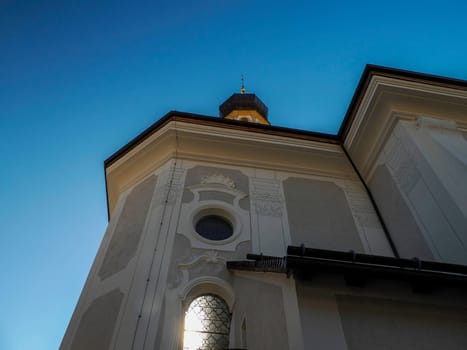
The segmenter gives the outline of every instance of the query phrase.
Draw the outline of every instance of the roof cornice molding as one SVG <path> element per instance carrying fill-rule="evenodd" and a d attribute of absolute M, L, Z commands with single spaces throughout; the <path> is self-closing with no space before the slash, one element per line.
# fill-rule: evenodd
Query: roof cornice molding
<path fill-rule="evenodd" d="M 366 72 L 362 78 L 366 77 L 364 81 L 359 83 L 359 89 L 353 99 L 340 134 L 344 146 L 364 178 L 367 180 L 371 169 L 387 139 L 398 121 L 403 120 L 416 121 L 419 116 L 426 116 L 454 122 L 459 130 L 465 130 L 467 126 L 467 82 L 458 80 L 444 79 L 437 77 L 434 82 L 428 79 L 434 77 L 416 73 L 405 72 L 408 76 L 404 75 L 388 74 L 386 68 L 382 75 L 378 75 L 378 70 L 374 72 Z"/>
<path fill-rule="evenodd" d="M 337 135 L 267 125 L 247 123 L 210 116 L 176 111 L 169 112 L 111 156 L 103 162 L 105 169 L 168 122 L 172 120 L 177 120 L 195 124 L 216 126 L 230 129 L 247 130 L 252 132 L 276 135 L 292 138 L 297 138 L 321 142 L 338 144 L 347 141 L 348 134 L 359 127 L 361 123 L 355 122 L 356 114 L 364 108 L 365 109 L 378 86 L 384 86 L 402 87 L 410 90 L 454 97 L 462 97 L 467 95 L 467 81 L 420 73 L 404 70 L 368 64 L 365 68 Z M 467 130 L 467 123 L 460 122 L 458 126 Z"/>
<path fill-rule="evenodd" d="M 171 111 L 164 116 L 104 161 L 104 168 L 107 168 L 155 133 L 165 125 L 172 121 L 183 122 L 192 124 L 217 127 L 232 131 L 232 130 L 247 131 L 251 133 L 250 135 L 257 134 L 280 136 L 286 137 L 292 139 L 298 139 L 316 141 L 321 143 L 340 144 L 339 138 L 335 135 L 289 128 L 259 124 L 249 123 L 209 116 L 190 113 L 175 111 Z"/>
<path fill-rule="evenodd" d="M 339 139 L 345 141 L 350 128 L 353 126 L 355 115 L 360 108 L 367 93 L 371 91 L 370 86 L 375 78 L 381 82 L 385 81 L 388 82 L 392 80 L 398 86 L 404 86 L 417 89 L 427 92 L 461 96 L 465 96 L 467 89 L 467 80 L 456 79 L 399 69 L 370 64 L 367 64 L 362 74 L 338 133 Z"/>
<path fill-rule="evenodd" d="M 232 143 L 239 142 L 251 144 L 252 150 L 260 144 L 269 145 L 274 145 L 280 148 L 294 148 L 307 151 L 326 152 L 341 154 L 339 143 L 318 141 L 313 137 L 309 138 L 301 137 L 291 137 L 278 133 L 260 133 L 249 130 L 249 128 L 242 129 L 236 128 L 226 128 L 222 125 L 207 123 L 193 123 L 192 120 L 182 117 L 173 117 L 169 119 L 156 130 L 138 143 L 134 145 L 117 158 L 113 159 L 110 157 L 106 162 L 106 169 L 107 173 L 111 172 L 143 150 L 149 145 L 170 132 L 177 133 L 179 137 L 189 136 L 209 139 L 220 138 Z"/>
<path fill-rule="evenodd" d="M 120 195 L 150 174 L 158 171 L 171 159 L 176 158 L 182 160 L 230 165 L 241 167 L 256 168 L 302 173 L 317 174 L 329 177 L 338 178 L 348 177 L 350 166 L 339 143 L 315 141 L 315 137 L 287 137 L 280 133 L 265 133 L 253 131 L 248 128 L 226 127 L 222 124 L 212 123 L 197 123 L 191 118 L 172 116 L 149 135 L 132 146 L 109 164 L 105 168 L 107 194 L 109 212 L 112 212 Z"/>
<path fill-rule="evenodd" d="M 315 155 L 319 158 L 325 155 L 329 156 L 331 163 L 340 157 L 339 148 L 342 144 L 365 179 L 392 129 L 399 120 L 415 120 L 419 115 L 455 121 L 457 128 L 463 131 L 467 130 L 467 81 L 436 76 L 367 64 L 363 73 L 339 131 L 337 135 L 238 121 L 190 113 L 171 111 L 107 159 L 104 164 L 108 202 L 115 201 L 108 198 L 122 192 L 123 186 L 130 184 L 127 180 L 114 183 L 114 178 L 123 176 L 122 172 L 129 171 L 130 165 L 138 163 L 140 170 L 130 170 L 133 183 L 137 177 L 134 172 L 139 171 L 139 176 L 160 166 L 175 156 L 185 159 L 195 160 L 204 152 L 206 160 L 221 162 L 224 157 L 211 145 L 212 155 L 208 147 L 202 149 L 196 146 L 196 151 L 187 147 L 174 151 L 176 135 L 184 137 L 187 144 L 193 145 L 193 140 L 201 141 L 203 147 L 214 140 L 229 152 L 228 157 L 243 166 L 255 166 L 269 168 L 274 162 L 272 155 L 269 159 L 259 159 L 255 152 L 264 154 L 278 152 L 276 160 L 281 159 L 285 165 L 277 164 L 277 167 L 302 172 L 312 165 L 310 161 L 311 155 Z M 325 166 L 307 170 L 311 172 L 329 173 Z M 331 173 L 338 177 L 342 169 L 330 165 Z M 244 155 L 235 154 L 236 143 L 243 148 Z M 144 164 L 140 160 L 144 158 L 153 160 L 152 165 Z M 291 155 L 293 160 L 282 158 L 285 154 Z M 252 147 L 249 154 L 246 149 L 246 145 Z M 155 157 L 156 146 L 158 151 Z"/>

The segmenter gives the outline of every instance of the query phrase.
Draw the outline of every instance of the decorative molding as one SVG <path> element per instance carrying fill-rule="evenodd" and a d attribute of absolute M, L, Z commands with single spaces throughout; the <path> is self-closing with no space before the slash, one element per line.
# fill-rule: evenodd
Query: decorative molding
<path fill-rule="evenodd" d="M 229 305 L 229 309 L 232 311 L 234 305 L 235 299 L 235 295 L 234 290 L 230 284 L 224 280 L 220 278 L 212 276 L 201 276 L 203 277 L 198 277 L 190 281 L 184 285 L 184 288 L 179 291 L 178 298 L 188 304 L 197 296 L 201 294 L 212 293 L 216 294 L 223 298 L 225 302 Z"/>
<path fill-rule="evenodd" d="M 225 264 L 226 262 L 226 258 L 222 256 L 216 251 L 210 250 L 211 251 L 206 251 L 205 254 L 198 256 L 194 258 L 190 261 L 185 263 L 180 263 L 176 266 L 182 269 L 190 269 L 199 264 L 203 262 L 205 262 L 209 264 Z"/>
<path fill-rule="evenodd" d="M 207 275 L 211 274 L 214 275 L 220 272 L 225 268 L 227 259 L 219 254 L 218 251 L 210 250 L 201 255 L 188 257 L 189 260 L 185 262 L 182 261 L 187 259 L 181 259 L 171 268 L 172 278 L 169 279 L 167 287 L 170 290 L 180 287 L 179 286 L 184 280 L 190 280 L 189 276 L 193 273 L 196 274 Z"/>
<path fill-rule="evenodd" d="M 201 184 L 218 184 L 223 185 L 231 189 L 235 189 L 236 186 L 234 181 L 228 177 L 223 175 L 224 174 L 210 174 L 212 175 L 204 176 L 201 181 Z"/>
<path fill-rule="evenodd" d="M 201 138 L 206 139 L 206 137 L 219 136 L 226 139 L 234 140 L 234 142 L 243 141 L 252 143 L 252 147 L 254 147 L 254 142 L 279 145 L 285 148 L 290 147 L 297 148 L 303 148 L 309 151 L 322 151 L 340 154 L 341 153 L 340 146 L 334 143 L 324 143 L 318 140 L 306 139 L 299 137 L 294 137 L 293 132 L 289 135 L 279 135 L 254 132 L 221 127 L 213 125 L 204 125 L 178 121 L 176 126 L 180 133 L 188 132 L 189 133 L 201 135 Z M 171 123 L 167 124 L 173 127 Z"/>
<path fill-rule="evenodd" d="M 157 195 L 157 203 L 160 205 L 166 204 L 173 205 L 178 198 L 183 188 L 182 184 L 182 180 L 185 173 L 185 169 L 176 168 L 174 169 L 168 170 L 169 173 L 167 181 L 164 185 L 159 188 Z"/>
<path fill-rule="evenodd" d="M 255 208 L 256 214 L 264 216 L 281 217 L 283 214 L 283 201 L 280 190 L 280 181 L 273 179 L 264 179 L 254 178 L 251 180 L 252 188 L 252 194 L 253 204 Z"/>
<path fill-rule="evenodd" d="M 199 248 L 208 250 L 213 249 L 224 251 L 235 251 L 237 245 L 242 242 L 250 240 L 250 214 L 249 210 L 243 209 L 239 204 L 241 199 L 247 196 L 244 192 L 221 185 L 211 184 L 199 184 L 186 187 L 194 194 L 194 199 L 188 203 L 182 203 L 181 209 L 180 220 L 177 229 L 177 233 L 182 234 L 190 241 L 193 248 Z M 220 215 L 225 217 L 232 223 L 234 231 L 232 236 L 224 240 L 218 241 L 206 239 L 199 235 L 194 228 L 194 224 L 199 218 L 200 212 L 204 215 Z M 219 191 L 233 196 L 233 203 L 215 199 L 205 199 L 200 202 L 200 192 L 205 190 Z"/>
<path fill-rule="evenodd" d="M 364 228 L 381 229 L 381 226 L 374 209 L 371 204 L 363 186 L 359 183 L 352 181 L 345 181 L 345 193 L 349 202 L 352 213 L 358 222 L 359 225 Z"/>
<path fill-rule="evenodd" d="M 458 130 L 458 126 L 456 122 L 457 121 L 436 118 L 425 116 L 419 116 L 417 119 L 415 124 L 418 129 L 429 129 L 427 128 L 433 129 L 437 129 L 457 131 Z"/>
<path fill-rule="evenodd" d="M 347 149 L 352 147 L 355 138 L 369 109 L 370 104 L 376 97 L 376 92 L 382 88 L 389 88 L 402 90 L 406 93 L 411 92 L 416 92 L 426 94 L 435 94 L 452 98 L 466 99 L 466 91 L 448 87 L 438 86 L 432 85 L 428 83 L 411 81 L 397 79 L 397 78 L 376 75 L 371 78 L 360 105 L 356 112 L 356 116 L 351 126 L 344 143 Z M 385 130 L 385 124 L 380 127 Z"/>
<path fill-rule="evenodd" d="M 196 184 L 185 188 L 189 190 L 193 193 L 194 197 L 194 201 L 199 201 L 200 192 L 207 191 L 216 191 L 226 193 L 231 195 L 235 197 L 234 202 L 239 200 L 247 196 L 247 194 L 240 190 L 235 188 L 228 188 L 222 185 L 214 184 Z"/>
<path fill-rule="evenodd" d="M 421 178 L 421 175 L 416 166 L 416 161 L 406 148 L 398 135 L 394 134 L 392 138 L 389 139 L 385 149 L 386 163 L 393 175 L 396 182 L 405 193 L 409 193 Z"/>

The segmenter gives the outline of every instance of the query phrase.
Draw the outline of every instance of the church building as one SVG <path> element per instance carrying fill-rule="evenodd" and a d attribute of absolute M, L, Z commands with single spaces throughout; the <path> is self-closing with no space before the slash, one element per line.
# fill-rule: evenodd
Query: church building
<path fill-rule="evenodd" d="M 337 136 L 270 125 L 267 105 L 257 96 L 242 89 L 220 105 L 218 117 L 171 111 L 111 156 L 104 162 L 109 224 L 60 347 L 61 350 L 218 350 L 222 349 L 279 350 L 467 349 L 467 81 L 452 79 L 367 64 Z"/>

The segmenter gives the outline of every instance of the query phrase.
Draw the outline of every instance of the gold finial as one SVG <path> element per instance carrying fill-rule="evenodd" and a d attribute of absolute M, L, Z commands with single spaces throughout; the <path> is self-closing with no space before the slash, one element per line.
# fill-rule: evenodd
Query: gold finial
<path fill-rule="evenodd" d="M 241 94 L 245 94 L 246 92 L 246 90 L 244 86 L 244 77 L 242 73 L 241 78 L 242 84 L 241 91 L 240 89 Z"/>

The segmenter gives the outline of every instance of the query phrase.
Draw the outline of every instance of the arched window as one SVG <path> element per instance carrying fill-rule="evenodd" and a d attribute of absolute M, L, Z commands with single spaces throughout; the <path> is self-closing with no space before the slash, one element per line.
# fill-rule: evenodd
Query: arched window
<path fill-rule="evenodd" d="M 229 337 L 231 316 L 228 306 L 224 300 L 218 296 L 211 294 L 205 294 L 194 299 L 189 305 L 185 313 L 185 318 L 183 348 L 185 350 L 214 350 L 227 349 L 229 346 Z"/>

